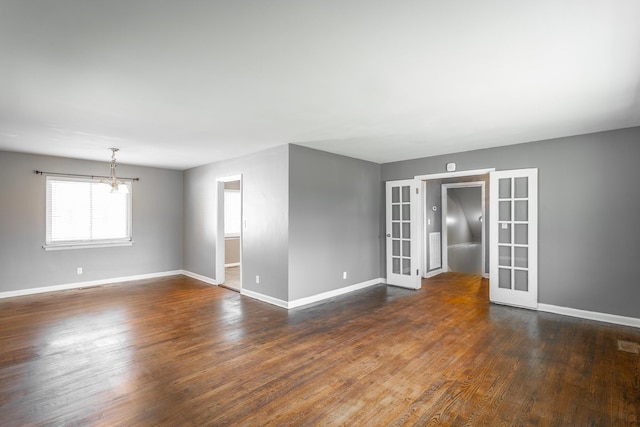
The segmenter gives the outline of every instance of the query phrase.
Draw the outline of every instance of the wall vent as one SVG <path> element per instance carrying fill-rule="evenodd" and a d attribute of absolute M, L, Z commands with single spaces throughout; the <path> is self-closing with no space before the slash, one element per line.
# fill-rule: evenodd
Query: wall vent
<path fill-rule="evenodd" d="M 429 235 L 429 270 L 440 268 L 442 263 L 441 260 L 441 232 L 430 232 Z"/>

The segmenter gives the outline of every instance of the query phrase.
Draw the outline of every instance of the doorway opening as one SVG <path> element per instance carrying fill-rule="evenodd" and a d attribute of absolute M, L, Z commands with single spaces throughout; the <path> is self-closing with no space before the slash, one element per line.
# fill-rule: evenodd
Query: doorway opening
<path fill-rule="evenodd" d="M 429 278 L 448 271 L 460 271 L 466 273 L 471 270 L 466 267 L 471 264 L 476 266 L 474 273 L 488 279 L 490 270 L 489 237 L 490 216 L 489 207 L 489 174 L 496 169 L 486 169 L 444 173 L 416 176 L 422 183 L 423 202 L 422 229 L 422 266 L 423 278 Z M 479 188 L 481 193 L 480 199 L 481 213 L 476 216 L 474 223 L 475 235 L 480 234 L 479 242 L 465 245 L 463 241 L 451 240 L 453 245 L 460 244 L 451 249 L 458 252 L 452 259 L 450 256 L 447 217 L 445 210 L 449 206 L 447 202 L 449 193 L 455 188 L 466 188 L 464 187 Z M 479 262 L 475 256 L 479 251 L 481 258 Z M 467 260 L 473 255 L 475 261 Z M 454 197 L 461 196 L 454 191 Z M 473 241 L 477 238 L 471 233 Z M 458 207 L 462 208 L 458 202 Z M 477 225 L 481 221 L 480 227 Z M 480 267 L 478 272 L 478 263 Z"/>
<path fill-rule="evenodd" d="M 448 183 L 442 184 L 442 222 L 443 226 L 442 239 L 442 270 L 484 276 L 488 270 L 485 261 L 486 237 L 485 228 L 485 181 L 470 181 L 466 182 Z"/>
<path fill-rule="evenodd" d="M 216 280 L 219 285 L 238 292 L 242 289 L 242 183 L 241 176 L 226 177 L 218 180 L 218 208 L 217 235 Z"/>

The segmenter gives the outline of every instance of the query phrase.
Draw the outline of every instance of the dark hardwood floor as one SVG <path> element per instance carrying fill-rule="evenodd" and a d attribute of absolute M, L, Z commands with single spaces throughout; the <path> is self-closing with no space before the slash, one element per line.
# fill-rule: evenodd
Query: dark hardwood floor
<path fill-rule="evenodd" d="M 475 277 L 452 273 L 426 280 L 418 292 L 380 285 L 310 306 L 288 311 L 182 276 L 0 300 L 0 426 L 45 425 L 252 425 L 539 425 L 637 425 L 640 408 L 640 356 L 617 350 L 617 339 L 640 342 L 640 330 L 489 304 L 487 282 Z"/>

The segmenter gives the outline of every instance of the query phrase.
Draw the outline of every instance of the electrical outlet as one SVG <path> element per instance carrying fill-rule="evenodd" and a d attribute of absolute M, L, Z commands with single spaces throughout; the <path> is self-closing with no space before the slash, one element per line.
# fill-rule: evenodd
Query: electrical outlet
<path fill-rule="evenodd" d="M 343 279 L 347 279 L 347 272 L 345 272 L 347 271 L 343 272 Z"/>
<path fill-rule="evenodd" d="M 77 270 L 77 275 L 82 275 L 83 273 L 83 269 L 82 267 L 78 267 Z"/>
<path fill-rule="evenodd" d="M 256 279 L 256 284 L 259 284 L 260 282 L 260 278 L 257 274 Z"/>

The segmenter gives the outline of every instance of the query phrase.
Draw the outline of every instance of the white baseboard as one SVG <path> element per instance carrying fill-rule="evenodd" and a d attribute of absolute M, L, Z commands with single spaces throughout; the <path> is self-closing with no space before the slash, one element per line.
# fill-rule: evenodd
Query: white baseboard
<path fill-rule="evenodd" d="M 218 285 L 217 281 L 214 279 L 199 274 L 184 270 L 182 270 L 181 273 L 182 274 L 189 277 L 199 280 L 212 285 Z"/>
<path fill-rule="evenodd" d="M 241 294 L 282 308 L 291 309 L 296 308 L 331 298 L 337 296 L 352 292 L 372 286 L 380 284 L 385 284 L 385 279 L 381 278 L 379 278 L 363 282 L 342 288 L 295 300 L 289 302 L 266 295 L 257 292 L 244 289 L 241 290 Z"/>
<path fill-rule="evenodd" d="M 490 279 L 490 274 L 488 273 L 483 273 L 482 276 L 483 278 Z"/>
<path fill-rule="evenodd" d="M 65 290 L 75 289 L 98 286 L 108 284 L 119 283 L 163 277 L 175 275 L 183 274 L 183 270 L 171 271 L 154 273 L 130 276 L 113 278 L 99 280 L 57 285 L 2 292 L 0 292 L 0 299 L 28 295 Z"/>
<path fill-rule="evenodd" d="M 256 292 L 245 289 L 242 289 L 240 293 L 251 298 L 259 300 L 279 307 L 289 309 L 288 304 L 286 301 Z"/>
<path fill-rule="evenodd" d="M 237 263 L 232 263 L 224 264 L 225 268 L 228 267 L 234 267 L 242 265 L 239 263 L 241 262 L 235 262 Z"/>
<path fill-rule="evenodd" d="M 372 286 L 385 283 L 385 279 L 379 278 L 352 285 L 342 288 L 299 299 L 288 302 L 287 308 L 290 309 L 310 304 L 331 298 L 362 289 Z"/>
<path fill-rule="evenodd" d="M 545 304 L 538 304 L 538 310 L 540 311 L 563 315 L 597 321 L 640 328 L 640 319 L 636 318 L 590 311 L 558 306 Z"/>
<path fill-rule="evenodd" d="M 443 272 L 441 268 L 429 272 L 423 277 L 426 278 L 430 278 L 440 274 Z"/>

